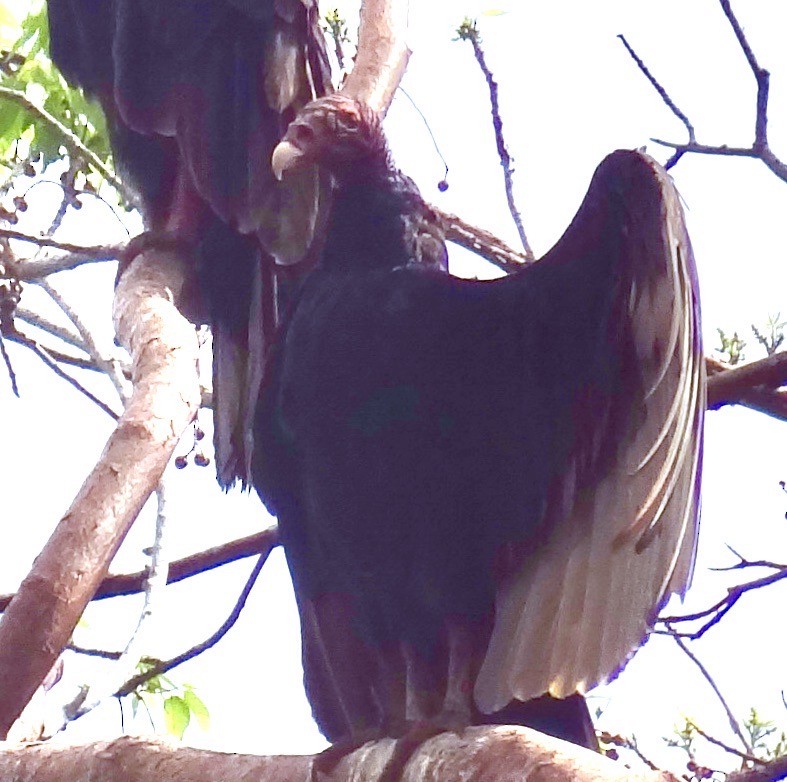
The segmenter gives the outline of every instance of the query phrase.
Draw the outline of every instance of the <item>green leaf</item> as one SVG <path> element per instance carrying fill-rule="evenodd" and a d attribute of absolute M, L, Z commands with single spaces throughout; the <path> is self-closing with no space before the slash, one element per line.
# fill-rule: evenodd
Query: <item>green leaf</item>
<path fill-rule="evenodd" d="M 190 709 L 184 698 L 179 696 L 174 695 L 167 698 L 164 703 L 165 724 L 167 732 L 181 740 L 190 720 Z"/>
<path fill-rule="evenodd" d="M 208 730 L 210 726 L 210 714 L 205 704 L 190 687 L 185 687 L 183 694 L 183 698 L 190 709 L 191 713 L 196 719 L 200 727 L 204 730 Z"/>
<path fill-rule="evenodd" d="M 10 101 L 0 100 L 0 145 L 18 138 L 25 126 L 30 123 L 30 119 L 25 111 L 18 105 Z"/>
<path fill-rule="evenodd" d="M 14 50 L 29 57 L 35 56 L 38 52 L 48 52 L 49 42 L 49 32 L 46 5 L 42 2 L 34 2 L 32 10 L 21 23 L 21 34 L 13 46 Z"/>

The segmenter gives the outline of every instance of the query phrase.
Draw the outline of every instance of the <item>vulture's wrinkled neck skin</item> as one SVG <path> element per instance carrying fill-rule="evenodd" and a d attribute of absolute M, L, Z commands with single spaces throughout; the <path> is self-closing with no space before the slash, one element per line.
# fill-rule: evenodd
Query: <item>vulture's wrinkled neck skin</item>
<path fill-rule="evenodd" d="M 406 235 L 405 218 L 420 202 L 420 197 L 413 183 L 396 169 L 387 150 L 383 149 L 368 159 L 360 160 L 334 171 L 335 189 L 332 210 L 326 242 L 322 255 L 321 268 L 332 271 L 391 269 L 402 265 L 403 258 L 409 258 L 409 251 L 405 244 Z"/>

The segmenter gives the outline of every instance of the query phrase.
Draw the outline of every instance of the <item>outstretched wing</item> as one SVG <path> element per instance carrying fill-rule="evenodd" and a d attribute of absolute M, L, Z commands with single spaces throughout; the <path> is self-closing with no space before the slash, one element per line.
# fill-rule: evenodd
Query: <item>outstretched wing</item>
<path fill-rule="evenodd" d="M 583 263 L 588 284 L 610 286 L 606 335 L 591 346 L 589 361 L 615 368 L 616 388 L 597 389 L 590 383 L 572 400 L 573 441 L 548 495 L 544 521 L 547 539 L 520 557 L 498 582 L 493 633 L 475 687 L 475 700 L 482 712 L 495 712 L 513 699 L 528 700 L 546 692 L 559 697 L 588 689 L 614 675 L 641 643 L 658 610 L 672 593 L 683 594 L 691 577 L 699 511 L 699 482 L 705 390 L 696 271 L 678 196 L 667 174 L 645 154 L 621 151 L 611 155 L 599 166 L 581 209 L 559 243 L 538 263 L 556 269 Z M 575 311 L 556 311 L 554 328 L 570 334 Z"/>

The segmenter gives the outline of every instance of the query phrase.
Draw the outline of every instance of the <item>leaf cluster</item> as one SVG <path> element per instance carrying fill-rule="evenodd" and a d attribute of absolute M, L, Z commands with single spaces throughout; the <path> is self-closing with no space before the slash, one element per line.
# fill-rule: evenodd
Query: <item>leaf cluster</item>
<path fill-rule="evenodd" d="M 193 686 L 188 684 L 179 685 L 163 674 L 157 674 L 148 679 L 129 695 L 133 716 L 137 714 L 139 707 L 143 705 L 153 725 L 150 707 L 156 705 L 163 709 L 164 721 L 166 732 L 181 740 L 193 718 L 202 730 L 208 730 L 210 723 L 209 711 L 202 699 L 197 695 Z M 141 674 L 152 667 L 154 662 L 141 662 L 138 667 Z"/>
<path fill-rule="evenodd" d="M 49 34 L 45 2 L 37 2 L 18 26 L 18 35 L 9 49 L 0 52 L 0 143 L 0 163 L 12 176 L 21 161 L 39 161 L 45 168 L 49 163 L 62 159 L 67 151 L 62 130 L 47 118 L 48 113 L 93 152 L 101 161 L 111 168 L 112 156 L 104 115 L 98 102 L 90 99 L 80 90 L 70 87 L 49 56 Z M 79 169 L 80 176 L 75 186 L 96 191 L 104 178 L 91 168 L 86 160 L 71 160 L 72 170 Z"/>

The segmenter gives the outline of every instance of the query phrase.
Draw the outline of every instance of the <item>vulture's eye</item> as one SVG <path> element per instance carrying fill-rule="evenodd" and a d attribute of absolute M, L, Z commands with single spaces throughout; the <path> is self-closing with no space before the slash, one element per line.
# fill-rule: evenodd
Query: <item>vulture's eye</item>
<path fill-rule="evenodd" d="M 310 144 L 315 139 L 315 132 L 309 125 L 303 124 L 298 124 L 291 128 L 294 143 L 299 146 L 304 146 Z"/>
<path fill-rule="evenodd" d="M 358 128 L 360 119 L 358 115 L 354 113 L 345 113 L 344 112 L 336 114 L 336 120 L 337 128 L 344 131 L 353 131 Z"/>

